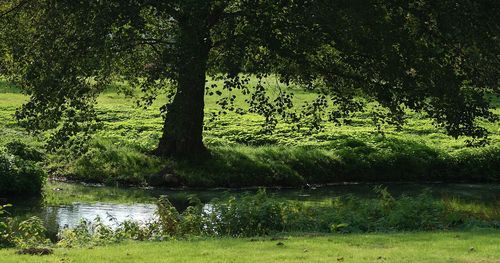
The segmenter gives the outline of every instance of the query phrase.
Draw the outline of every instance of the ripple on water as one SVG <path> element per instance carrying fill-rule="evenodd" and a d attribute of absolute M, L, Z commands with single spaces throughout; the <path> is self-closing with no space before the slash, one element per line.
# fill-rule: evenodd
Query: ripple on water
<path fill-rule="evenodd" d="M 131 220 L 141 222 L 146 222 L 154 219 L 157 207 L 153 204 L 113 204 L 105 203 L 85 204 L 75 203 L 75 204 L 64 206 L 56 206 L 46 207 L 42 213 L 45 220 L 50 225 L 56 225 L 60 228 L 72 228 L 78 225 L 82 219 L 89 221 L 92 221 L 98 217 L 101 219 L 102 223 L 111 227 L 116 227 L 118 224 L 127 220 Z"/>

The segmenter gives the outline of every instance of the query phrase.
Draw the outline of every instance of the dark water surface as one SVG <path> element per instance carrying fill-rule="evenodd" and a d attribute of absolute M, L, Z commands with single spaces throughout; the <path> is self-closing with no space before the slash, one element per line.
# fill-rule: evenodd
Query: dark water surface
<path fill-rule="evenodd" d="M 257 191 L 257 189 L 233 190 L 205 190 L 201 191 L 191 190 L 119 188 L 78 185 L 76 189 L 72 184 L 63 184 L 62 188 L 48 190 L 55 192 L 51 195 L 64 194 L 66 186 L 71 188 L 73 199 L 79 201 L 79 194 L 91 195 L 95 191 L 95 199 L 87 202 L 72 202 L 68 204 L 58 205 L 44 204 L 43 200 L 13 201 L 14 207 L 10 212 L 15 218 L 22 219 L 35 215 L 43 219 L 49 231 L 55 235 L 61 228 L 75 226 L 83 219 L 91 221 L 99 216 L 106 225 L 113 226 L 126 220 L 130 220 L 146 222 L 154 218 L 156 207 L 153 200 L 165 194 L 173 204 L 181 211 L 185 209 L 189 203 L 188 198 L 192 195 L 197 196 L 203 203 L 208 204 L 215 198 L 222 199 L 232 195 L 240 195 Z M 384 184 L 393 196 L 408 195 L 417 195 L 427 190 L 437 198 L 449 198 L 458 199 L 467 202 L 486 204 L 500 204 L 500 184 Z M 351 184 L 299 189 L 268 189 L 267 192 L 279 198 L 301 201 L 318 202 L 341 196 L 354 195 L 363 198 L 371 198 L 377 196 L 373 189 L 376 185 L 366 184 Z M 133 191 L 134 195 L 125 202 L 110 202 L 109 195 L 122 196 Z"/>

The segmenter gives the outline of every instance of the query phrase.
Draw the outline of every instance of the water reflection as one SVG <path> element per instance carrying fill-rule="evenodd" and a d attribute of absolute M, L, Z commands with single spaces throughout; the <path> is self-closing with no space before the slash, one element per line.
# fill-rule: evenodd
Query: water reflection
<path fill-rule="evenodd" d="M 79 224 L 81 220 L 92 221 L 97 217 L 101 218 L 103 223 L 114 228 L 118 224 L 127 220 L 131 220 L 139 222 L 146 222 L 152 220 L 157 206 L 153 204 L 115 204 L 97 203 L 95 204 L 75 204 L 67 206 L 49 207 L 45 208 L 42 215 L 46 222 L 51 222 L 51 224 L 49 225 L 56 224 L 63 228 L 73 228 Z"/>
<path fill-rule="evenodd" d="M 109 199 L 108 192 L 116 196 L 117 190 L 121 194 L 125 194 L 130 191 L 134 191 L 134 195 L 140 196 L 136 204 L 121 204 L 104 202 L 74 203 L 70 205 L 52 206 L 44 206 L 42 200 L 37 200 L 26 202 L 14 202 L 12 215 L 19 220 L 25 219 L 30 216 L 40 216 L 45 222 L 51 236 L 55 238 L 56 234 L 63 228 L 68 227 L 72 228 L 78 225 L 82 219 L 92 221 L 97 217 L 101 218 L 103 223 L 112 227 L 126 220 L 146 222 L 153 219 L 157 206 L 153 203 L 144 203 L 145 198 L 141 198 L 141 193 L 153 201 L 161 195 L 167 195 L 172 204 L 181 212 L 189 205 L 189 195 L 196 195 L 205 205 L 206 211 L 210 210 L 210 203 L 213 198 L 224 198 L 230 195 L 237 196 L 249 192 L 256 192 L 256 189 L 236 190 L 223 190 L 194 191 L 163 189 L 140 190 L 136 189 L 122 189 L 103 187 L 82 186 L 78 191 L 94 192 L 100 192 L 99 199 L 104 197 Z M 387 184 L 389 192 L 395 196 L 404 195 L 418 195 L 425 189 L 430 189 L 432 195 L 438 198 L 457 198 L 475 203 L 496 204 L 500 199 L 500 185 L 496 184 Z M 377 194 L 372 190 L 375 185 L 365 184 L 359 185 L 341 185 L 326 187 L 295 189 L 273 189 L 267 190 L 270 194 L 282 199 L 314 202 L 318 202 L 335 197 L 353 194 L 361 198 L 372 198 Z M 82 193 L 74 192 L 77 196 Z"/>
<path fill-rule="evenodd" d="M 153 219 L 155 215 L 156 205 L 152 204 L 122 204 L 100 203 L 86 204 L 76 203 L 71 205 L 40 207 L 28 210 L 19 210 L 15 211 L 15 215 L 17 215 L 17 219 L 21 220 L 30 216 L 37 216 L 43 219 L 49 236 L 53 241 L 57 240 L 57 235 L 63 228 L 75 228 L 83 220 L 93 222 L 98 216 L 104 225 L 114 228 L 124 221 L 129 220 L 145 223 Z"/>

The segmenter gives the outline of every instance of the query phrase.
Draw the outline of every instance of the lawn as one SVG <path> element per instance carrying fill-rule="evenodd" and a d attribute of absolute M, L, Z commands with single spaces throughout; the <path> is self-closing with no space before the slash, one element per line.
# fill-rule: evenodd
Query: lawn
<path fill-rule="evenodd" d="M 428 232 L 385 234 L 362 234 L 311 236 L 291 236 L 279 241 L 268 238 L 240 239 L 199 239 L 184 241 L 148 242 L 144 243 L 132 242 L 104 247 L 97 247 L 90 249 L 56 249 L 54 255 L 46 256 L 24 256 L 16 255 L 13 249 L 0 250 L 1 263 L 16 262 L 133 262 L 500 262 L 500 230 L 477 230 L 464 232 Z"/>

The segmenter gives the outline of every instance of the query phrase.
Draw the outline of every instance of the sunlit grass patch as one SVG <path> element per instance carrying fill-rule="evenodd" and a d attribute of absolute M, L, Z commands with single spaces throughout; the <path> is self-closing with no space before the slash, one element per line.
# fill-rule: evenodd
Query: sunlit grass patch
<path fill-rule="evenodd" d="M 271 238 L 259 239 L 233 239 L 229 238 L 217 239 L 199 239 L 163 242 L 133 242 L 90 249 L 56 249 L 54 255 L 40 257 L 15 255 L 15 250 L 0 250 L 0 257 L 4 263 L 17 262 L 34 262 L 38 263 L 62 261 L 85 262 L 201 262 L 222 261 L 257 262 L 404 262 L 497 262 L 500 258 L 500 251 L 497 246 L 500 241 L 500 235 L 499 231 L 483 230 L 475 231 L 435 233 L 368 234 L 312 236 L 302 236 L 298 235 L 286 236 L 284 240 L 275 240 Z"/>

